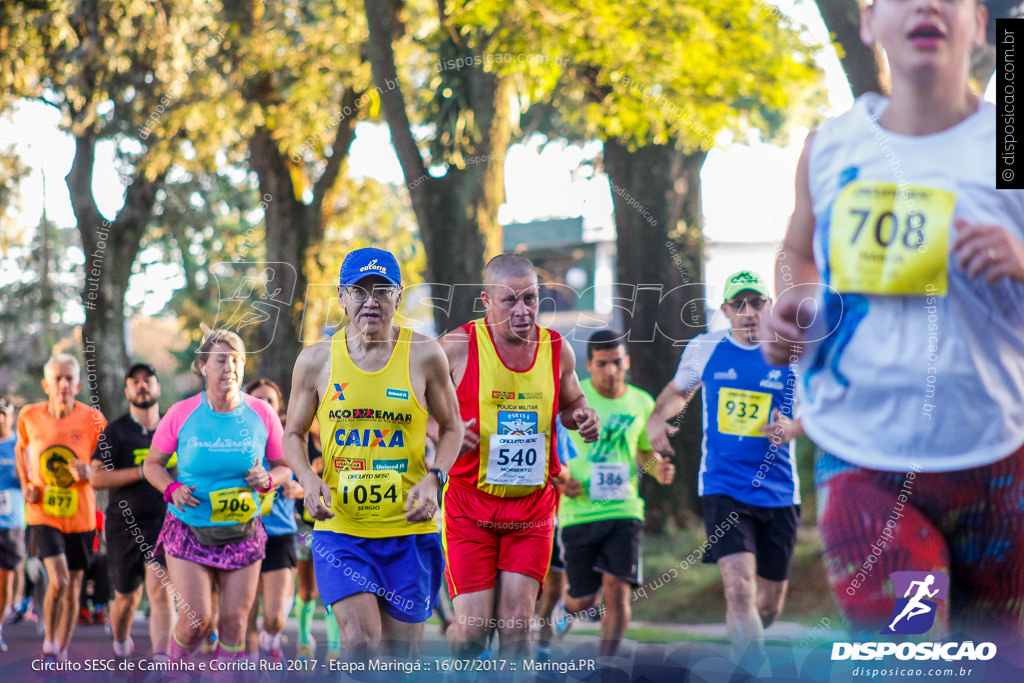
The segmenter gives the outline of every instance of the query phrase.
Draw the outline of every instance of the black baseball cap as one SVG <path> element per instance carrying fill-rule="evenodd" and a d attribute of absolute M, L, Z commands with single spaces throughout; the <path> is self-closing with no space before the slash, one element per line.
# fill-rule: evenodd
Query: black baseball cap
<path fill-rule="evenodd" d="M 152 376 L 157 377 L 157 370 L 151 365 L 147 363 L 137 362 L 129 368 L 125 375 L 125 381 L 131 378 L 134 373 L 140 370 L 145 370 Z"/>

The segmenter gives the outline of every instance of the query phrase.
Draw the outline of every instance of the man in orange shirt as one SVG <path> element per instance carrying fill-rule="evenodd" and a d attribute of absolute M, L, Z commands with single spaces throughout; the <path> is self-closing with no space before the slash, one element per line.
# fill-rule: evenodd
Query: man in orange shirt
<path fill-rule="evenodd" d="M 47 572 L 48 584 L 44 602 L 45 639 L 43 645 L 43 660 L 65 661 L 76 622 L 78 600 L 84 573 L 92 562 L 96 520 L 95 494 L 89 483 L 89 459 L 107 422 L 98 411 L 74 400 L 80 388 L 80 365 L 75 357 L 67 354 L 56 354 L 45 364 L 42 385 L 48 397 L 46 402 L 24 406 L 19 416 L 16 461 L 26 505 L 26 517 L 34 553 L 42 558 Z"/>

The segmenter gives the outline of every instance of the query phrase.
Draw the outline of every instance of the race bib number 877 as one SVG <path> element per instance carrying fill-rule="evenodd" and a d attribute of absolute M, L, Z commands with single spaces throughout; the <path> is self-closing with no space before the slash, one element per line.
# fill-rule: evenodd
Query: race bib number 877
<path fill-rule="evenodd" d="M 833 205 L 829 230 L 828 256 L 831 286 L 840 292 L 896 296 L 946 295 L 948 286 L 947 258 L 949 233 L 955 201 L 954 193 L 928 187 L 908 185 L 901 188 L 895 183 L 853 181 L 841 190 Z"/>

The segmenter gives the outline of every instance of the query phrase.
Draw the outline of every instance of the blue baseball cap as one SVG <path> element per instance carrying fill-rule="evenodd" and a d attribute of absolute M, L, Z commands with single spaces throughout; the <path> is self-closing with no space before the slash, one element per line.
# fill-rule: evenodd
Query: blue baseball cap
<path fill-rule="evenodd" d="M 387 251 L 371 247 L 358 249 L 349 253 L 344 260 L 340 270 L 340 286 L 352 286 L 365 277 L 376 275 L 384 278 L 397 287 L 401 287 L 401 273 L 400 268 L 393 254 Z"/>

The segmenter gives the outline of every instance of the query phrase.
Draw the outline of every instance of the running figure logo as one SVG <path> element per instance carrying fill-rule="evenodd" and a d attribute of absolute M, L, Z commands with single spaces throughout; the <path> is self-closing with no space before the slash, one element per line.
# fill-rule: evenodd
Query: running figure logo
<path fill-rule="evenodd" d="M 928 631 L 933 625 L 938 605 L 937 600 L 943 600 L 947 598 L 949 580 L 947 575 L 941 572 L 911 572 L 895 572 L 891 574 L 895 594 L 897 598 L 890 623 L 882 632 L 888 634 L 922 634 Z"/>

